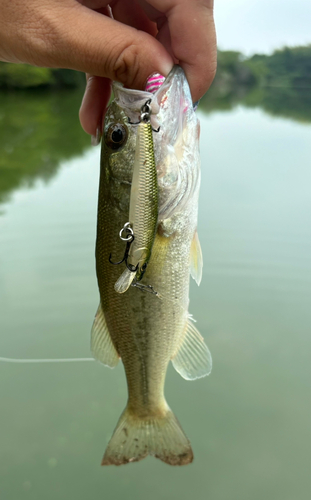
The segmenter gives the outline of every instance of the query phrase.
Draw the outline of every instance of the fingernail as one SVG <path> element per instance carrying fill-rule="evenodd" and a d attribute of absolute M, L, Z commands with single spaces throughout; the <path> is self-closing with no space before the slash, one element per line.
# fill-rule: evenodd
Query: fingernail
<path fill-rule="evenodd" d="M 164 62 L 164 60 L 161 65 L 161 69 L 160 73 L 165 77 L 167 77 L 169 73 L 170 73 L 174 66 L 175 65 L 171 62 L 167 61 Z"/>
<path fill-rule="evenodd" d="M 96 131 L 96 135 L 92 135 L 91 138 L 91 144 L 92 146 L 96 146 L 100 143 L 101 137 L 101 128 L 99 127 L 97 127 Z"/>
<path fill-rule="evenodd" d="M 147 79 L 145 85 L 145 90 L 152 93 L 155 93 L 163 83 L 165 81 L 165 77 L 162 75 L 158 73 L 152 73 Z"/>

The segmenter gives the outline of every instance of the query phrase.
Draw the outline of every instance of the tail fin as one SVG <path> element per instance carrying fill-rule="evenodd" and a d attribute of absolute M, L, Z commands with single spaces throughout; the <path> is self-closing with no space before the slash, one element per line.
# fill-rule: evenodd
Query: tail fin
<path fill-rule="evenodd" d="M 156 418 L 146 418 L 142 419 L 130 413 L 127 407 L 120 418 L 113 435 L 107 447 L 102 461 L 102 465 L 120 465 L 141 460 L 147 456 L 152 455 L 171 465 L 185 465 L 192 462 L 193 458 L 193 452 L 190 444 L 173 412 L 169 409 L 164 417 Z"/>

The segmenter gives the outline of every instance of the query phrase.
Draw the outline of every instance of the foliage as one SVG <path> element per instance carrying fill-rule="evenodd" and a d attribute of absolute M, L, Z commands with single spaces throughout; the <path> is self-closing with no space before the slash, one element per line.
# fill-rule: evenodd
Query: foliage
<path fill-rule="evenodd" d="M 308 90 L 311 86 L 311 45 L 303 47 L 285 48 L 276 51 L 271 55 L 255 55 L 247 59 L 239 52 L 226 51 L 218 53 L 218 67 L 216 77 L 210 89 L 201 102 L 201 108 L 206 112 L 231 109 L 238 105 L 242 105 L 250 107 L 260 107 L 272 115 L 282 116 L 305 122 L 311 122 L 311 94 Z"/>
<path fill-rule="evenodd" d="M 78 111 L 83 92 L 64 90 L 56 92 L 51 91 L 35 93 L 29 90 L 17 92 L 0 92 L 0 201 L 4 200 L 11 191 L 22 185 L 31 185 L 37 177 L 48 181 L 56 172 L 61 161 L 66 160 L 74 156 L 79 155 L 89 146 L 90 142 L 89 136 L 83 132 L 78 119 Z"/>
<path fill-rule="evenodd" d="M 89 138 L 81 129 L 78 118 L 78 111 L 82 96 L 82 84 L 85 80 L 84 74 L 68 70 L 59 70 L 4 63 L 0 63 L 0 88 L 13 88 L 19 91 L 3 90 L 0 94 L 0 201 L 4 201 L 8 194 L 21 185 L 31 185 L 37 177 L 48 181 L 57 171 L 61 161 L 82 153 L 89 145 Z M 211 88 L 201 101 L 199 109 L 207 113 L 232 109 L 237 106 L 259 107 L 274 116 L 281 116 L 311 124 L 311 94 L 308 89 L 311 85 L 311 46 L 275 51 L 271 56 L 255 55 L 248 59 L 238 52 L 228 51 L 219 52 L 217 75 Z M 81 87 L 74 90 L 52 90 L 63 87 Z M 52 89 L 44 90 L 45 86 Z"/>
<path fill-rule="evenodd" d="M 246 61 L 244 57 L 240 52 L 232 51 L 218 51 L 218 64 L 216 76 L 215 81 L 215 85 L 251 85 L 256 83 L 256 78 L 253 73 L 251 69 L 245 62 Z"/>
<path fill-rule="evenodd" d="M 228 81 L 230 86 L 239 85 L 257 85 L 266 86 L 299 87 L 311 87 L 311 45 L 291 48 L 286 47 L 280 50 L 276 50 L 272 55 L 263 55 L 257 54 L 247 59 L 241 53 L 229 51 L 224 52 L 218 51 L 218 68 L 215 80 L 214 85 L 228 85 Z"/>
<path fill-rule="evenodd" d="M 44 85 L 48 85 L 53 79 L 52 71 L 47 68 L 43 68 L 35 67 L 25 64 L 18 64 L 0 63 L 0 86 L 8 88 L 27 88 L 36 87 Z"/>
<path fill-rule="evenodd" d="M 309 89 L 294 87 L 280 87 L 273 86 L 269 87 L 256 87 L 250 90 L 250 91 L 241 102 L 244 106 L 253 107 L 259 107 L 269 114 L 275 116 L 279 116 L 301 122 L 307 123 L 311 123 L 311 94 Z"/>
<path fill-rule="evenodd" d="M 277 50 L 271 56 L 263 55 L 255 55 L 247 61 L 248 67 L 261 78 L 261 83 L 269 85 L 288 87 L 311 87 L 311 45 L 307 46 L 290 48 L 286 47 L 281 50 Z"/>
<path fill-rule="evenodd" d="M 203 112 L 210 113 L 216 111 L 225 111 L 234 109 L 238 105 L 255 108 L 261 108 L 266 112 L 274 116 L 279 116 L 295 120 L 300 122 L 311 123 L 311 93 L 309 89 L 305 88 L 289 86 L 265 86 L 261 85 L 224 87 L 213 84 L 211 88 L 200 102 L 200 108 Z"/>
<path fill-rule="evenodd" d="M 0 62 L 0 88 L 9 89 L 29 89 L 41 87 L 77 87 L 86 81 L 83 73 L 65 69 L 56 69 L 36 67 L 25 64 L 15 64 Z"/>
<path fill-rule="evenodd" d="M 286 47 L 280 50 L 276 50 L 272 55 L 263 55 L 257 54 L 249 58 L 236 51 L 218 51 L 218 67 L 216 76 L 213 86 L 222 86 L 225 90 L 243 85 L 280 86 L 306 87 L 311 85 L 311 45 L 291 48 Z M 78 87 L 84 85 L 85 79 L 84 74 L 70 70 L 33 67 L 25 64 L 13 64 L 0 62 L 0 88 L 12 88 L 21 89 L 43 87 L 61 88 L 66 87 Z"/>
<path fill-rule="evenodd" d="M 85 86 L 86 79 L 84 73 L 71 70 L 67 69 L 52 69 L 53 77 L 53 86 L 61 88 L 64 87 L 80 87 Z"/>

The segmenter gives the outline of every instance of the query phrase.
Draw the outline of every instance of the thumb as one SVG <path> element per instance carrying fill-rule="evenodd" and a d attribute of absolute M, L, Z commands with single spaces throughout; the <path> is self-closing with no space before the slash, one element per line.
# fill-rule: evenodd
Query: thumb
<path fill-rule="evenodd" d="M 72 69 L 118 81 L 130 88 L 143 89 L 148 76 L 156 71 L 166 76 L 169 72 L 173 65 L 172 59 L 164 47 L 155 38 L 144 32 L 123 24 L 97 12 L 91 10 L 78 3 L 59 6 L 63 13 L 58 15 L 57 23 L 54 22 L 54 35 L 47 38 L 48 44 L 52 44 L 51 50 L 48 51 L 49 66 L 63 67 Z"/>

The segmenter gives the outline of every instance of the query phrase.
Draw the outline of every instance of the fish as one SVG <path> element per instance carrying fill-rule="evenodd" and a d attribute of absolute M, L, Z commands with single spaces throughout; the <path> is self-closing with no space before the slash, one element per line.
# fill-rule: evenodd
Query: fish
<path fill-rule="evenodd" d="M 190 442 L 164 396 L 164 385 L 169 361 L 184 379 L 192 380 L 206 376 L 211 372 L 212 364 L 211 354 L 188 311 L 190 274 L 199 285 L 202 275 L 202 253 L 197 232 L 198 203 L 200 180 L 199 121 L 194 111 L 189 87 L 184 71 L 176 65 L 155 93 L 128 89 L 117 83 L 113 84 L 114 98 L 107 111 L 103 128 L 98 206 L 96 249 L 96 269 L 100 298 L 100 302 L 91 331 L 91 351 L 96 360 L 111 368 L 115 367 L 121 358 L 124 366 L 128 389 L 128 401 L 104 453 L 102 465 L 120 465 L 141 460 L 150 454 L 170 465 L 180 466 L 193 462 L 193 452 Z M 150 102 L 150 121 L 153 138 L 154 155 L 157 174 L 157 221 L 147 268 L 138 284 L 132 283 L 124 293 L 119 293 L 114 289 L 124 262 L 114 266 L 108 261 L 129 252 L 128 244 L 118 236 L 126 235 L 126 224 L 129 220 L 131 193 L 139 127 L 141 111 L 146 101 Z"/>

